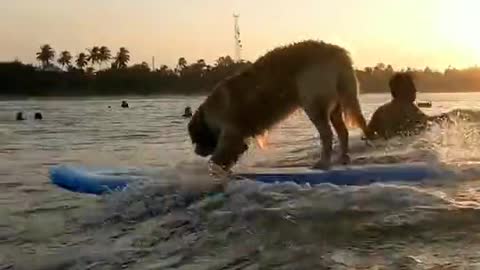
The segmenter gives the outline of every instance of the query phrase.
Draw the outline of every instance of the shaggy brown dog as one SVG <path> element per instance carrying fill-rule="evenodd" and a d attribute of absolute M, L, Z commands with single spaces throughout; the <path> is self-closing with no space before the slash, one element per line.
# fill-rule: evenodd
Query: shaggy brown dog
<path fill-rule="evenodd" d="M 331 122 L 339 138 L 341 149 L 340 161 L 345 164 L 349 162 L 348 149 L 348 131 L 341 113 L 352 124 L 359 126 L 368 135 L 366 125 L 357 96 L 357 81 L 349 54 L 346 50 L 338 46 L 316 41 L 304 41 L 287 46 L 276 48 L 260 58 L 251 66 L 239 73 L 220 82 L 200 106 L 193 116 L 188 126 L 189 135 L 195 147 L 195 153 L 204 157 L 212 155 L 211 161 L 227 170 L 231 168 L 248 148 L 246 139 L 262 134 L 298 108 L 303 108 L 309 118 L 319 132 L 323 148 L 321 158 L 313 167 L 326 170 L 331 166 L 332 143 L 333 134 L 330 126 Z"/>

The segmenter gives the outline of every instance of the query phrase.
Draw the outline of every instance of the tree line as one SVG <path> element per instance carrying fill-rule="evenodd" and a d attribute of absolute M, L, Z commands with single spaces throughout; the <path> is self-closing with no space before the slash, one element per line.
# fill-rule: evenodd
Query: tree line
<path fill-rule="evenodd" d="M 115 95 L 136 94 L 140 95 L 159 94 L 200 94 L 207 93 L 215 83 L 243 68 L 248 67 L 252 63 L 247 61 L 234 61 L 229 55 L 220 57 L 212 64 L 208 64 L 203 58 L 191 63 L 184 57 L 179 58 L 175 67 L 169 67 L 163 64 L 153 70 L 146 62 L 129 65 L 130 59 L 130 51 L 122 46 L 114 55 L 107 46 L 94 46 L 74 56 L 68 51 L 62 51 L 57 55 L 54 49 L 49 45 L 45 43 L 36 54 L 36 59 L 40 62 L 39 66 L 24 64 L 18 61 L 0 63 L 0 96 L 70 96 L 93 95 Z M 399 71 L 407 71 L 413 73 L 419 91 L 432 92 L 480 91 L 480 68 L 474 67 L 463 69 L 448 68 L 443 71 L 436 71 L 426 67 L 422 69 L 407 68 Z M 366 93 L 388 92 L 388 81 L 396 70 L 390 65 L 380 63 L 375 66 L 356 70 L 361 92 Z"/>

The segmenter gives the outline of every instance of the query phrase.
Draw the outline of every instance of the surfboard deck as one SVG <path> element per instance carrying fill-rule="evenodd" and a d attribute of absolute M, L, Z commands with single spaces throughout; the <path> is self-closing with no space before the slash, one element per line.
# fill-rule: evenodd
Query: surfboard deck
<path fill-rule="evenodd" d="M 278 173 L 274 172 L 264 173 L 241 173 L 233 175 L 232 178 L 237 179 L 249 179 L 263 183 L 272 184 L 279 183 L 292 182 L 298 184 L 308 184 L 312 186 L 327 183 L 335 185 L 366 185 L 374 183 L 408 182 L 413 183 L 429 179 L 445 178 L 453 175 L 448 171 L 443 169 L 439 169 L 425 163 L 417 163 L 413 164 L 400 164 L 380 165 L 356 166 L 340 167 L 325 171 L 321 170 L 313 170 L 302 172 L 286 172 Z M 122 169 L 91 169 L 78 166 L 59 165 L 51 168 L 49 172 L 52 183 L 64 189 L 74 192 L 100 195 L 106 193 L 125 190 L 130 183 L 148 178 L 142 174 L 140 169 L 136 170 Z"/>

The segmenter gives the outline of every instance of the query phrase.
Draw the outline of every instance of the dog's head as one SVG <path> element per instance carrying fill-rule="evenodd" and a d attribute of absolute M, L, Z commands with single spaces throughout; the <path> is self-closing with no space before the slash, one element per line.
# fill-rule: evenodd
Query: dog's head
<path fill-rule="evenodd" d="M 216 132 L 211 129 L 205 119 L 206 115 L 201 106 L 194 114 L 191 119 L 188 125 L 188 130 L 191 141 L 195 146 L 195 153 L 200 156 L 205 157 L 211 155 L 214 151 L 217 145 L 218 141 L 218 136 Z"/>

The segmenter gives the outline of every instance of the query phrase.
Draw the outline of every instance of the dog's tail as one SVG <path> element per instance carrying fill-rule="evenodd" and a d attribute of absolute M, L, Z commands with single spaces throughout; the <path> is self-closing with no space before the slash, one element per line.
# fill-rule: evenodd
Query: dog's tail
<path fill-rule="evenodd" d="M 344 119 L 347 127 L 352 128 L 360 128 L 367 137 L 369 133 L 365 119 L 362 112 L 358 97 L 358 83 L 353 66 L 349 65 L 349 66 L 340 71 L 340 73 L 337 86 L 340 99 L 340 104 L 342 108 Z"/>

